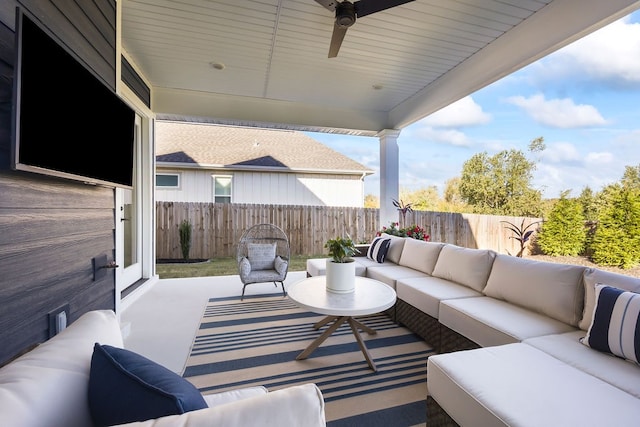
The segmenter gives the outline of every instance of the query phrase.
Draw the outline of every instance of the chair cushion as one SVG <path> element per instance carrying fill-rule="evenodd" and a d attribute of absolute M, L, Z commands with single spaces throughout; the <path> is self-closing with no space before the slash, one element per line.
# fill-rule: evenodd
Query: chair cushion
<path fill-rule="evenodd" d="M 283 259 L 279 256 L 278 255 L 275 259 L 274 263 L 274 267 L 278 274 L 282 275 L 287 273 L 288 267 L 288 261 L 287 261 Z"/>
<path fill-rule="evenodd" d="M 248 243 L 248 257 L 252 270 L 261 270 L 274 269 L 274 265 L 276 254 L 276 243 Z"/>
<path fill-rule="evenodd" d="M 251 271 L 251 265 L 249 261 L 246 257 L 243 257 L 240 262 L 239 266 L 240 274 L 241 277 L 247 277 Z"/>
<path fill-rule="evenodd" d="M 375 261 L 378 263 L 382 263 L 385 261 L 387 254 L 391 241 L 391 239 L 383 237 L 377 237 L 373 239 L 373 240 L 367 252 L 366 256 L 370 259 Z"/>
<path fill-rule="evenodd" d="M 607 285 L 599 284 L 595 287 L 596 304 L 591 325 L 582 341 L 586 345 L 597 350 L 615 355 L 637 363 L 640 361 L 640 294 L 621 290 Z"/>
<path fill-rule="evenodd" d="M 123 349 L 96 343 L 91 362 L 88 397 L 89 408 L 95 425 L 107 426 L 146 420 L 171 415 L 182 414 L 190 411 L 207 408 L 206 402 L 195 386 L 172 371 L 136 353 Z"/>

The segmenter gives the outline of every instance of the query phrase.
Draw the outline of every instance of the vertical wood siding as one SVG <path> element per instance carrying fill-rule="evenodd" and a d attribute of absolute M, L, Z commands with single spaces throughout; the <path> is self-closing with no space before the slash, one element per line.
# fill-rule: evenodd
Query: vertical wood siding
<path fill-rule="evenodd" d="M 330 238 L 349 235 L 358 243 L 370 242 L 381 228 L 378 209 L 316 206 L 284 205 L 193 203 L 156 202 L 157 231 L 157 259 L 181 259 L 178 226 L 184 220 L 188 220 L 193 227 L 190 257 L 205 259 L 235 255 L 236 245 L 244 230 L 258 223 L 272 223 L 282 228 L 289 236 L 292 255 L 317 255 L 325 253 L 324 243 Z M 500 253 L 517 253 L 520 247 L 501 221 L 505 220 L 519 225 L 524 218 L 526 224 L 540 219 L 534 218 L 417 211 L 407 214 L 406 224 L 423 226 L 431 236 L 431 241 L 451 243 L 462 247 L 492 249 Z"/>
<path fill-rule="evenodd" d="M 96 309 L 113 309 L 115 305 L 115 277 L 112 271 L 99 281 L 93 281 L 92 257 L 105 254 L 111 259 L 114 254 L 114 194 L 112 189 L 85 185 L 71 181 L 10 170 L 12 87 L 13 79 L 15 7 L 18 2 L 3 2 L 0 12 L 0 123 L 0 304 L 0 366 L 31 347 L 48 339 L 48 313 L 67 303 L 70 309 L 68 321 L 72 322 L 85 312 Z M 115 88 L 115 0 L 103 0 L 87 2 L 23 0 L 20 4 L 40 19 L 70 47 L 81 56 L 109 87 Z M 86 143 L 92 143 L 89 134 Z"/>

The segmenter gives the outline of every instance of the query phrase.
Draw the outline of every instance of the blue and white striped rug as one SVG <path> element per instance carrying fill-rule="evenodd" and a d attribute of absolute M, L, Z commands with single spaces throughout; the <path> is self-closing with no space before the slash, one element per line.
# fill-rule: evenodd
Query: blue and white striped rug
<path fill-rule="evenodd" d="M 426 362 L 433 349 L 421 339 L 383 314 L 359 318 L 363 323 L 377 331 L 376 335 L 361 334 L 379 371 L 373 372 L 368 366 L 349 327 L 344 325 L 340 328 L 305 360 L 295 360 L 296 356 L 327 327 L 316 330 L 311 326 L 325 316 L 304 311 L 287 298 L 280 296 L 248 296 L 241 302 L 238 297 L 211 299 L 208 303 L 183 374 L 205 394 L 256 385 L 263 385 L 271 391 L 294 385 L 313 382 L 322 390 L 325 401 L 328 426 L 407 426 L 426 425 Z"/>

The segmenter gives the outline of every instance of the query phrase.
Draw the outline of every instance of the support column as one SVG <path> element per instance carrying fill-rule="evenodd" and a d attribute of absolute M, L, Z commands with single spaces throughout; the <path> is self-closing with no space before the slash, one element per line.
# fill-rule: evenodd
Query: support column
<path fill-rule="evenodd" d="M 378 135 L 380 142 L 380 227 L 389 225 L 392 221 L 396 223 L 399 219 L 397 208 L 393 206 L 393 199 L 398 200 L 399 196 L 399 148 L 397 143 L 397 139 L 400 134 L 400 130 L 390 129 L 386 129 L 381 131 Z"/>

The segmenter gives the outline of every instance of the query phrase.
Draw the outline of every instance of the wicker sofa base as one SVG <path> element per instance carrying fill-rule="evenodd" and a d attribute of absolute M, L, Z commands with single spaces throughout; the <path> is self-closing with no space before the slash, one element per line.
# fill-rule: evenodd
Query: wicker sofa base
<path fill-rule="evenodd" d="M 480 348 L 481 346 L 475 342 L 460 334 L 441 324 L 440 324 L 440 349 L 439 353 L 447 353 L 456 351 Z"/>
<path fill-rule="evenodd" d="M 427 396 L 427 425 L 430 427 L 460 427 L 440 406 L 431 396 Z"/>
<path fill-rule="evenodd" d="M 395 305 L 395 321 L 405 326 L 410 330 L 421 337 L 422 339 L 433 347 L 436 352 L 440 352 L 440 325 L 438 320 L 425 313 L 406 302 L 398 298 Z"/>

